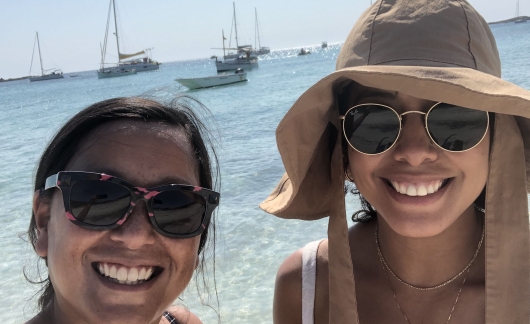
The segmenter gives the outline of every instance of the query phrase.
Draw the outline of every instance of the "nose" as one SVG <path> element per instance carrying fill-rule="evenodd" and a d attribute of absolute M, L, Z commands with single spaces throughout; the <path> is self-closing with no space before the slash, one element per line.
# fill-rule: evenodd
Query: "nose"
<path fill-rule="evenodd" d="M 432 143 L 424 124 L 425 115 L 418 112 L 409 112 L 411 113 L 402 115 L 402 128 L 400 136 L 393 151 L 394 160 L 399 161 L 406 162 L 412 166 L 420 166 L 422 163 L 435 161 L 438 157 L 438 152 Z"/>
<path fill-rule="evenodd" d="M 144 200 L 139 200 L 133 208 L 131 213 L 127 218 L 124 223 L 111 231 L 110 238 L 114 241 L 122 243 L 128 248 L 132 250 L 138 249 L 146 245 L 150 245 L 155 243 L 155 236 L 154 229 L 150 223 L 146 204 Z"/>

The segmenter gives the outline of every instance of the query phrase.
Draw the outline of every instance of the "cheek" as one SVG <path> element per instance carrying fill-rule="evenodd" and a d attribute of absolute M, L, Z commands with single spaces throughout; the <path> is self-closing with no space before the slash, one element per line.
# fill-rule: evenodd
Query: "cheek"
<path fill-rule="evenodd" d="M 169 251 L 175 271 L 175 277 L 171 280 L 178 281 L 183 285 L 187 285 L 197 265 L 198 259 L 199 261 L 198 251 L 200 240 L 200 236 L 199 236 L 187 239 L 172 239 L 166 238 L 167 250 Z"/>
<path fill-rule="evenodd" d="M 348 168 L 351 175 L 352 176 L 356 186 L 361 192 L 365 197 L 370 196 L 367 188 L 373 185 L 373 174 L 378 164 L 380 163 L 381 155 L 375 156 L 366 155 L 349 148 L 348 155 L 349 164 Z"/>

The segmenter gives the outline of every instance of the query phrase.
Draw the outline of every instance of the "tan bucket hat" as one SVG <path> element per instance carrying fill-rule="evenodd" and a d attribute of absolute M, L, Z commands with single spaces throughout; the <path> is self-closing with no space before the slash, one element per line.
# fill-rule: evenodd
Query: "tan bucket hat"
<path fill-rule="evenodd" d="M 342 128 L 336 98 L 336 89 L 351 81 L 365 86 L 400 92 L 419 98 L 449 103 L 475 109 L 496 113 L 486 193 L 486 324 L 528 323 L 530 318 L 530 244 L 527 193 L 530 182 L 530 92 L 500 79 L 500 61 L 495 41 L 486 22 L 466 0 L 379 0 L 360 17 L 345 42 L 337 60 L 337 71 L 319 81 L 299 98 L 280 123 L 276 132 L 278 146 L 286 172 L 273 192 L 260 206 L 265 211 L 280 217 L 312 220 L 328 216 L 329 259 L 330 323 L 358 323 L 353 267 L 350 254 L 344 199 L 344 180 L 341 132 Z"/>

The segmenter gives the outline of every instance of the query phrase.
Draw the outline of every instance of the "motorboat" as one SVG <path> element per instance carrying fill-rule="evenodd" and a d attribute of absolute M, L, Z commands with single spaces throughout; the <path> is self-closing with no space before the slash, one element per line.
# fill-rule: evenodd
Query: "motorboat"
<path fill-rule="evenodd" d="M 36 32 L 36 39 L 35 41 L 37 45 L 38 49 L 41 72 L 41 76 L 30 76 L 28 77 L 30 81 L 30 82 L 47 80 L 58 79 L 64 78 L 63 74 L 61 70 L 56 68 L 47 70 L 44 70 L 42 62 L 42 58 L 41 54 L 39 36 L 38 37 L 38 32 Z M 35 51 L 35 45 L 34 47 L 32 57 L 32 61 L 30 67 L 30 75 L 33 61 L 33 55 Z"/>
<path fill-rule="evenodd" d="M 307 50 L 306 51 L 303 47 L 300 52 L 299 51 L 298 56 L 306 55 L 311 54 L 311 51 Z"/>
<path fill-rule="evenodd" d="M 247 73 L 242 69 L 238 69 L 233 73 L 223 73 L 213 76 L 197 78 L 179 79 L 174 80 L 178 82 L 191 90 L 194 89 L 206 88 L 225 85 L 247 81 Z"/>
<path fill-rule="evenodd" d="M 328 46 L 327 42 L 325 40 L 323 43 L 322 41 L 321 48 L 327 48 Z"/>

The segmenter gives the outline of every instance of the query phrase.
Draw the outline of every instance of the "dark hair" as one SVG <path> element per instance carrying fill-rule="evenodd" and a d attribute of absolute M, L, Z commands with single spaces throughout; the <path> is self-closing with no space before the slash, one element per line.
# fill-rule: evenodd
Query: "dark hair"
<path fill-rule="evenodd" d="M 377 212 L 366 199 L 362 195 L 356 187 L 354 183 L 349 183 L 345 185 L 345 193 L 350 193 L 358 197 L 361 207 L 361 209 L 354 212 L 351 218 L 353 222 L 367 222 L 377 218 Z M 347 81 L 343 81 L 338 84 L 335 92 L 338 103 L 339 113 L 343 116 L 350 107 L 348 104 L 348 96 L 351 91 L 355 91 L 358 86 L 357 82 Z M 348 149 L 349 145 L 346 140 L 343 133 L 341 132 L 343 154 L 345 162 L 345 168 L 349 167 L 348 156 Z M 495 117 L 494 113 L 489 113 L 490 144 L 490 151 L 493 140 Z M 479 209 L 485 209 L 485 193 L 486 189 L 484 188 L 480 195 L 477 198 L 474 203 Z"/>
<path fill-rule="evenodd" d="M 184 131 L 193 149 L 198 169 L 200 186 L 218 191 L 220 184 L 220 175 L 217 156 L 214 149 L 211 135 L 192 109 L 196 107 L 206 112 L 208 111 L 201 103 L 190 97 L 180 95 L 166 104 L 149 99 L 136 97 L 110 99 L 96 103 L 84 109 L 71 118 L 54 136 L 42 154 L 35 177 L 34 190 L 39 192 L 40 198 L 45 201 L 51 199 L 54 190 L 43 191 L 45 179 L 49 176 L 63 170 L 74 156 L 82 143 L 93 130 L 102 125 L 113 121 L 127 119 L 178 127 Z M 205 253 L 201 253 L 207 245 L 213 247 L 213 260 L 215 269 L 215 217 L 212 217 L 210 225 L 201 235 L 199 247 L 200 262 L 197 269 L 202 275 L 202 285 L 207 288 L 207 281 L 205 277 Z M 41 311 L 53 298 L 55 292 L 49 277 L 39 282 L 29 282 L 43 284 L 38 301 L 38 306 Z M 34 249 L 38 237 L 35 216 L 33 212 L 27 233 L 28 238 Z M 47 258 L 43 257 L 45 262 L 47 267 Z"/>

